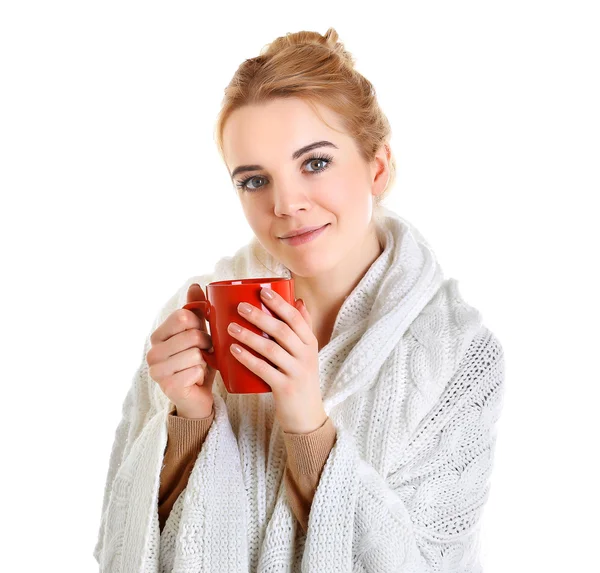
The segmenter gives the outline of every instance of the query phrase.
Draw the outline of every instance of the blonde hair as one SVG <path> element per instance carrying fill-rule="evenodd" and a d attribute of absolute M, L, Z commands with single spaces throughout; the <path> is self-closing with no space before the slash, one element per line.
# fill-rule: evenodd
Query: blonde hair
<path fill-rule="evenodd" d="M 382 144 L 386 145 L 389 153 L 390 176 L 384 192 L 375 197 L 375 207 L 379 205 L 389 192 L 395 179 L 396 166 L 394 157 L 389 146 L 391 127 L 377 100 L 375 89 L 370 82 L 354 69 L 354 59 L 338 39 L 338 35 L 334 28 L 329 28 L 324 36 L 316 32 L 304 31 L 289 33 L 276 39 L 262 48 L 259 56 L 245 60 L 238 68 L 225 91 L 215 129 L 215 139 L 219 153 L 224 161 L 223 132 L 225 123 L 234 110 L 248 104 L 262 104 L 278 98 L 298 97 L 310 105 L 320 119 L 332 129 L 323 118 L 314 104 L 318 103 L 327 107 L 339 115 L 343 128 L 355 140 L 360 154 L 366 162 L 371 162 Z"/>

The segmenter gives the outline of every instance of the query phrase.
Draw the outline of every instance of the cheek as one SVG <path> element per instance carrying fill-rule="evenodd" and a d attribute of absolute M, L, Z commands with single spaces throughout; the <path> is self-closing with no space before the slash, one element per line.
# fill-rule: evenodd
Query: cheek
<path fill-rule="evenodd" d="M 253 201 L 251 197 L 250 200 L 242 202 L 242 206 L 245 217 L 249 224 L 256 233 L 261 231 L 262 227 L 264 227 L 268 220 L 263 211 L 263 207 L 259 202 Z"/>
<path fill-rule="evenodd" d="M 348 175 L 329 182 L 321 189 L 320 196 L 322 199 L 321 203 L 323 207 L 335 213 L 348 213 L 355 210 L 364 209 L 363 200 L 365 193 L 364 183 Z"/>
<path fill-rule="evenodd" d="M 335 213 L 348 207 L 348 199 L 352 196 L 351 181 L 348 177 L 337 177 L 335 178 L 330 178 L 319 183 L 318 189 L 315 195 L 315 200 L 322 208 Z"/>

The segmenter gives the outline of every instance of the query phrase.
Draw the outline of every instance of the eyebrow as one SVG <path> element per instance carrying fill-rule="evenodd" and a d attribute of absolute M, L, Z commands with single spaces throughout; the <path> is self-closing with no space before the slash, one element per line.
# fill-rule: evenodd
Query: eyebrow
<path fill-rule="evenodd" d="M 293 153 L 290 160 L 295 160 L 305 153 L 319 147 L 332 147 L 338 149 L 336 145 L 328 141 L 325 140 L 321 141 L 317 141 L 302 147 Z M 261 165 L 256 164 L 254 165 L 241 165 L 235 168 L 231 174 L 231 179 L 237 174 L 242 172 L 253 171 L 264 169 Z"/>

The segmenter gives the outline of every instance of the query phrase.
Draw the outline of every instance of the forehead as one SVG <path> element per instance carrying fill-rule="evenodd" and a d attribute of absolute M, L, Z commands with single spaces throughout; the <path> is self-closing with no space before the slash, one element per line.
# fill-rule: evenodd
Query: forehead
<path fill-rule="evenodd" d="M 326 106 L 315 104 L 325 121 L 335 129 L 332 129 L 322 121 L 309 104 L 297 98 L 280 99 L 257 105 L 247 105 L 234 111 L 226 121 L 223 132 L 223 146 L 226 159 L 230 168 L 241 163 L 250 163 L 264 161 L 270 158 L 280 158 L 289 160 L 293 151 L 314 141 L 323 140 L 332 141 L 341 148 L 349 138 L 345 133 L 341 133 L 342 127 L 338 116 Z"/>

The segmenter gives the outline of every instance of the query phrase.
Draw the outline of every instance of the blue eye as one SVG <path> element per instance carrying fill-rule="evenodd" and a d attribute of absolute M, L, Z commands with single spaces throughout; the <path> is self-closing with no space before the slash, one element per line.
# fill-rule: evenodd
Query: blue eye
<path fill-rule="evenodd" d="M 315 175 L 319 174 L 326 170 L 330 166 L 333 161 L 333 157 L 324 153 L 323 155 L 313 155 L 307 158 L 303 164 L 306 165 L 315 162 L 324 162 L 324 166 L 315 170 L 310 170 L 307 172 Z M 242 180 L 236 181 L 236 186 L 244 191 L 253 192 L 261 188 L 263 185 L 256 187 L 248 187 L 249 182 L 255 179 L 267 179 L 261 175 L 254 175 Z"/>

